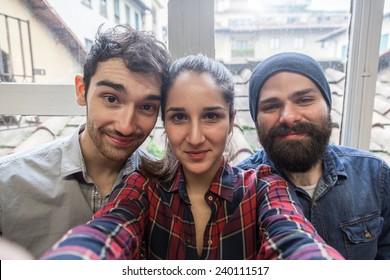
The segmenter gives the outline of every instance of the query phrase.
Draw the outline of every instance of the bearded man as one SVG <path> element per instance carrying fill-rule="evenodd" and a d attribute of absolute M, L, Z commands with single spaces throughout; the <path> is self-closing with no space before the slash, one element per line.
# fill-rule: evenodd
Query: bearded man
<path fill-rule="evenodd" d="M 320 64 L 312 58 L 302 53 L 287 52 L 272 56 L 260 63 L 255 69 L 250 79 L 249 90 L 249 104 L 251 116 L 256 125 L 259 141 L 263 148 L 237 166 L 245 169 L 255 168 L 258 164 L 267 164 L 275 168 L 278 174 L 287 180 L 297 194 L 305 214 L 326 242 L 337 250 L 347 259 L 390 259 L 390 170 L 385 161 L 368 152 L 338 145 L 329 144 L 332 129 L 331 112 L 331 93 L 330 88 Z"/>

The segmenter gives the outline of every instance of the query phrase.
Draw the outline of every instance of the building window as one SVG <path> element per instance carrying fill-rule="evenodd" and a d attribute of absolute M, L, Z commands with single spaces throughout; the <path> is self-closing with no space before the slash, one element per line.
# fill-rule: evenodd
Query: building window
<path fill-rule="evenodd" d="M 297 37 L 295 38 L 294 39 L 294 48 L 297 49 L 304 49 L 304 38 L 302 37 Z"/>
<path fill-rule="evenodd" d="M 81 0 L 81 3 L 89 7 L 90 9 L 92 7 L 91 2 L 91 0 Z"/>
<path fill-rule="evenodd" d="M 289 24 L 298 23 L 299 21 L 299 17 L 290 17 L 288 18 L 287 19 L 287 23 Z"/>
<path fill-rule="evenodd" d="M 12 74 L 10 70 L 9 63 L 9 55 L 0 49 L 0 82 L 9 82 L 14 81 L 13 78 Z"/>
<path fill-rule="evenodd" d="M 247 40 L 237 40 L 235 43 L 236 48 L 248 48 L 249 44 Z"/>
<path fill-rule="evenodd" d="M 120 21 L 120 11 L 119 0 L 114 0 L 114 19 L 116 23 L 119 23 Z"/>
<path fill-rule="evenodd" d="M 127 5 L 125 5 L 125 10 L 126 20 L 126 24 L 129 26 L 131 26 L 131 11 L 129 6 Z"/>
<path fill-rule="evenodd" d="M 341 48 L 341 61 L 345 63 L 347 61 L 347 57 L 348 47 L 347 45 L 343 45 Z"/>
<path fill-rule="evenodd" d="M 85 47 L 87 51 L 88 52 L 89 52 L 93 44 L 93 41 L 89 39 L 85 38 Z"/>
<path fill-rule="evenodd" d="M 135 28 L 136 30 L 140 30 L 140 22 L 139 24 L 140 18 L 138 13 L 135 13 Z"/>
<path fill-rule="evenodd" d="M 274 38 L 270 38 L 270 49 L 275 50 L 280 48 L 280 38 L 276 37 L 272 37 Z"/>
<path fill-rule="evenodd" d="M 100 13 L 102 16 L 107 17 L 107 0 L 100 0 Z"/>
<path fill-rule="evenodd" d="M 246 40 L 235 40 L 234 43 L 231 53 L 232 57 L 238 58 L 241 57 L 253 57 L 254 55 L 254 51 L 253 47 L 250 47 L 250 45 L 248 41 Z"/>
<path fill-rule="evenodd" d="M 383 34 L 381 35 L 380 44 L 380 49 L 379 54 L 381 54 L 385 52 L 387 49 L 388 51 L 388 44 L 389 34 Z"/>

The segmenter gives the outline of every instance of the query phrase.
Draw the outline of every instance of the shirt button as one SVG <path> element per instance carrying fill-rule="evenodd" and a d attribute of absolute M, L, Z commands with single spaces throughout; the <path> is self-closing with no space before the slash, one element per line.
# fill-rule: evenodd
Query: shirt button
<path fill-rule="evenodd" d="M 365 229 L 364 232 L 364 237 L 367 239 L 372 239 L 372 235 L 370 231 L 367 229 Z"/>
<path fill-rule="evenodd" d="M 208 199 L 209 201 L 213 201 L 213 197 L 210 195 L 209 194 Z"/>
<path fill-rule="evenodd" d="M 187 239 L 187 244 L 191 244 L 191 239 Z"/>
<path fill-rule="evenodd" d="M 213 241 L 212 243 L 212 240 L 208 240 L 208 244 L 209 246 L 212 245 Z"/>

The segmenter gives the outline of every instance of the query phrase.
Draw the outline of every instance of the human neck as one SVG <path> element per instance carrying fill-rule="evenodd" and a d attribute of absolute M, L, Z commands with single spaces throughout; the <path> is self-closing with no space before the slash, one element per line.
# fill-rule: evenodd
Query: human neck
<path fill-rule="evenodd" d="M 322 173 L 322 166 L 321 161 L 314 166 L 314 167 L 309 170 L 305 172 L 291 172 L 284 170 L 285 175 L 296 185 L 299 186 L 307 186 L 315 184 L 317 184 L 321 177 Z"/>
<path fill-rule="evenodd" d="M 206 172 L 201 174 L 193 173 L 183 168 L 184 177 L 185 177 L 187 193 L 189 194 L 192 193 L 200 193 L 205 194 L 209 189 L 211 185 L 213 179 L 220 167 L 220 164 L 218 164 L 213 166 Z M 221 163 L 223 159 L 221 156 Z"/>
<path fill-rule="evenodd" d="M 214 176 L 201 176 L 194 174 L 186 174 L 185 176 L 187 193 L 190 195 L 193 194 L 203 194 L 203 195 L 209 190 L 213 177 Z"/>

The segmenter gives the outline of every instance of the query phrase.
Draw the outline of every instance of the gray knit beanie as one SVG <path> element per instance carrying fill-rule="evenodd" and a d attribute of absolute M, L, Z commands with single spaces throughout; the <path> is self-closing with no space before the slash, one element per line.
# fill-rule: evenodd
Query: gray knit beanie
<path fill-rule="evenodd" d="M 256 122 L 258 103 L 260 90 L 268 79 L 275 74 L 281 72 L 292 72 L 300 74 L 310 79 L 318 88 L 322 94 L 326 102 L 329 109 L 331 108 L 331 92 L 327 80 L 319 63 L 312 58 L 302 53 L 286 52 L 271 56 L 260 63 L 254 70 L 251 76 L 249 84 L 249 103 L 251 118 Z"/>

